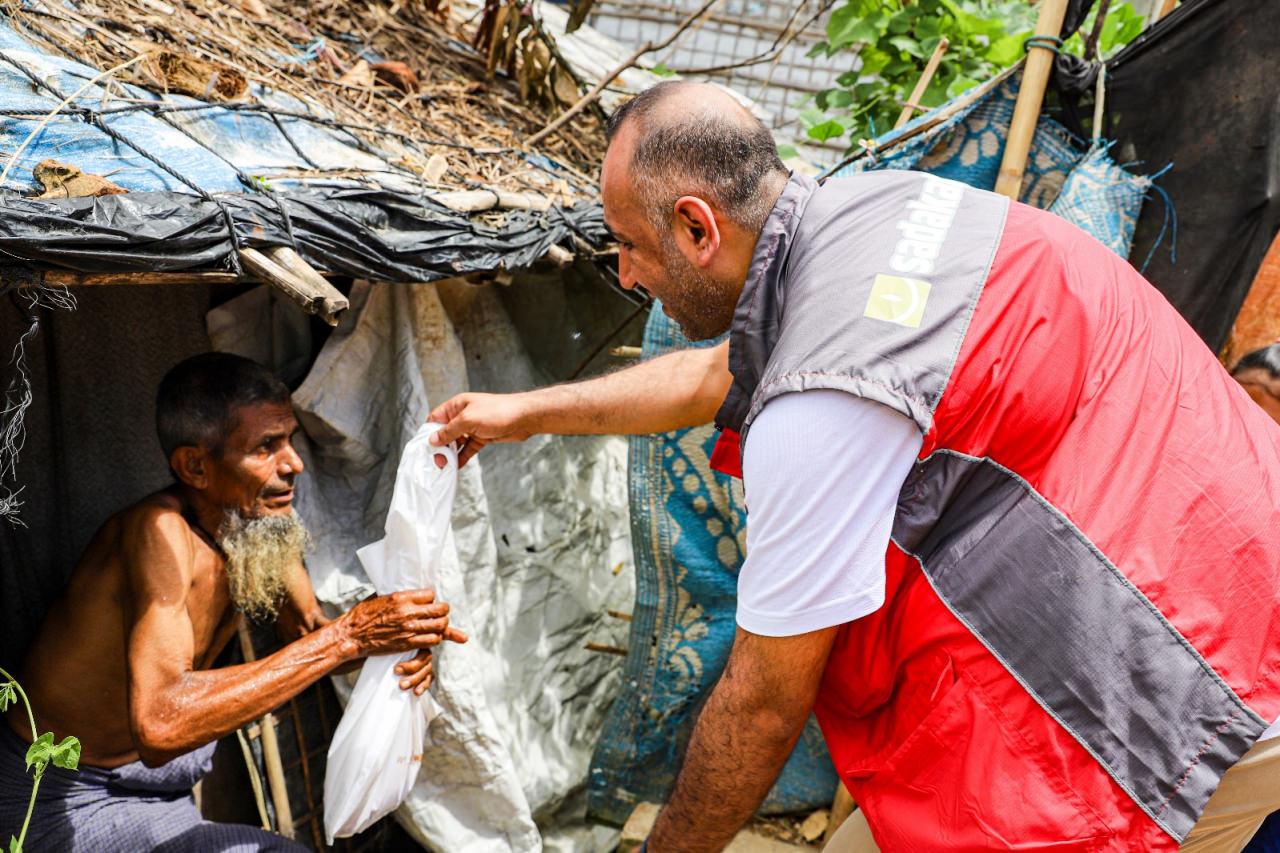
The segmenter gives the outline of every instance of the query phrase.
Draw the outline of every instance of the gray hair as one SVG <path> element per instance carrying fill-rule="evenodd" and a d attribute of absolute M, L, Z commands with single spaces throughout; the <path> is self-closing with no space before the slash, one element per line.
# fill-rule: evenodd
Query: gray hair
<path fill-rule="evenodd" d="M 610 117 L 606 132 L 610 142 L 625 124 L 636 123 L 639 131 L 631 165 L 633 178 L 650 220 L 660 232 L 667 229 L 672 206 L 681 195 L 698 194 L 715 204 L 734 222 L 751 232 L 759 232 L 777 199 L 765 189 L 771 176 L 785 178 L 790 174 L 779 158 L 772 134 L 760 120 L 745 110 L 736 113 L 714 107 L 694 108 L 677 116 L 663 115 L 658 108 L 687 87 L 701 85 L 687 81 L 665 81 L 646 90 L 622 106 Z"/>

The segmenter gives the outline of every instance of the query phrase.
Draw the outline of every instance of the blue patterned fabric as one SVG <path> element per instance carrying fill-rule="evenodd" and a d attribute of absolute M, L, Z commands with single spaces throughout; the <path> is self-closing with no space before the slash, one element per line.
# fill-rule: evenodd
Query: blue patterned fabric
<path fill-rule="evenodd" d="M 1088 232 L 1125 259 L 1129 256 L 1139 214 L 1144 200 L 1152 185 L 1151 177 L 1130 174 L 1112 160 L 1105 145 L 1092 149 L 1070 175 L 1049 210 Z"/>
<path fill-rule="evenodd" d="M 629 458 L 631 521 L 637 580 L 637 593 L 622 691 L 611 709 L 592 762 L 589 786 L 589 806 L 592 816 L 615 823 L 624 822 L 638 802 L 664 802 L 675 778 L 678 763 L 700 706 L 722 671 L 735 634 L 736 581 L 745 550 L 745 514 L 740 481 L 712 471 L 708 461 L 718 433 L 705 426 L 660 435 L 631 437 Z M 811 720 L 783 772 L 761 809 L 768 814 L 829 805 L 838 783 L 816 721 Z M 718 341 L 693 344 L 656 305 L 645 328 L 643 355 L 648 358 L 679 348 L 715 345 Z"/>

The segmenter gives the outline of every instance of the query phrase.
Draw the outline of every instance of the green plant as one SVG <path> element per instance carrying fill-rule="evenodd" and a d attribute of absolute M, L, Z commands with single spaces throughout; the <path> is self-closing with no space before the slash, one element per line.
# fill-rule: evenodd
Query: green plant
<path fill-rule="evenodd" d="M 1037 9 L 1025 0 L 846 0 L 833 11 L 827 23 L 826 40 L 815 46 L 810 55 L 857 57 L 858 65 L 838 75 L 832 87 L 818 92 L 799 116 L 809 138 L 822 142 L 849 135 L 849 149 L 856 149 L 859 139 L 876 137 L 892 128 L 941 38 L 950 42 L 939 66 L 917 105 L 927 108 L 939 106 L 1018 61 L 1024 53 L 1024 40 L 1033 34 Z M 1127 2 L 1111 9 L 1105 20 L 1098 43 L 1104 58 L 1141 32 L 1142 20 Z M 1084 41 L 1078 33 L 1066 42 L 1063 49 L 1082 54 Z M 1096 12 L 1081 26 L 1080 32 L 1090 33 Z"/>
<path fill-rule="evenodd" d="M 18 837 L 10 839 L 8 853 L 21 853 L 33 811 L 40 783 L 44 773 L 50 764 L 69 770 L 77 770 L 82 747 L 76 737 L 68 736 L 55 745 L 52 731 L 39 736 L 30 703 L 19 682 L 4 670 L 0 670 L 0 706 L 0 713 L 5 712 L 20 699 L 25 707 L 32 732 L 33 741 L 26 754 L 26 768 L 30 771 L 34 769 L 34 781 L 26 815 Z"/>

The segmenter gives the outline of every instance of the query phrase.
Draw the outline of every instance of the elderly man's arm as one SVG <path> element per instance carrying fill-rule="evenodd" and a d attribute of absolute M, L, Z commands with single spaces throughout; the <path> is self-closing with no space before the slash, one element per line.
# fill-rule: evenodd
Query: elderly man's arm
<path fill-rule="evenodd" d="M 283 642 L 292 642 L 324 627 L 332 621 L 324 613 L 315 595 L 310 577 L 303 563 L 300 559 L 292 569 L 286 583 L 285 596 L 277 616 L 277 632 Z M 402 677 L 400 685 L 403 689 L 411 689 L 419 696 L 429 688 L 433 675 L 433 659 L 431 648 L 420 649 L 414 657 L 396 666 L 394 672 Z M 342 674 L 360 669 L 363 660 L 353 660 L 334 668 L 330 674 Z"/>
<path fill-rule="evenodd" d="M 460 459 L 464 462 L 488 443 L 522 441 L 534 434 L 646 434 L 662 432 L 711 422 L 733 382 L 728 369 L 728 342 L 713 347 L 679 350 L 594 379 L 512 394 L 463 393 L 445 402 L 431 413 L 430 420 L 446 425 L 433 439 L 438 445 L 465 438 Z"/>
<path fill-rule="evenodd" d="M 652 853 L 720 851 L 761 804 L 799 737 L 811 712 L 838 626 L 789 637 L 764 637 L 739 629 L 726 668 L 698 718 L 673 793 L 657 819 L 648 844 Z"/>
<path fill-rule="evenodd" d="M 374 654 L 429 648 L 444 639 L 465 640 L 465 635 L 448 625 L 448 605 L 435 601 L 431 591 L 411 591 L 372 599 L 269 656 L 254 662 L 215 670 L 195 669 L 196 642 L 188 606 L 192 588 L 193 548 L 186 523 L 176 513 L 157 510 L 139 513 L 124 530 L 129 588 L 127 647 L 130 725 L 141 759 L 153 767 L 220 737 L 275 708 L 342 663 Z"/>

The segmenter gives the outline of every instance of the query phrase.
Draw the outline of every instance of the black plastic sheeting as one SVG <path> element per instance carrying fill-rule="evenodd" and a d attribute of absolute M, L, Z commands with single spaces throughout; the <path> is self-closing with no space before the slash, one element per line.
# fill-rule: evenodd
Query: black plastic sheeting
<path fill-rule="evenodd" d="M 330 272 L 383 281 L 426 281 L 472 272 L 526 267 L 575 234 L 595 246 L 607 240 L 600 205 L 582 203 L 569 210 L 554 206 L 546 212 L 512 211 L 495 228 L 416 197 L 366 188 L 332 187 L 293 190 L 269 196 L 229 194 L 206 198 L 166 191 L 40 201 L 13 196 L 0 200 L 0 253 L 33 266 L 61 268 L 93 273 L 125 271 L 234 270 L 228 216 L 234 224 L 239 246 L 291 245 L 312 264 Z"/>
<path fill-rule="evenodd" d="M 1119 160 L 1140 159 L 1139 171 L 1153 172 L 1171 163 L 1173 168 L 1157 182 L 1167 191 L 1177 216 L 1176 263 L 1170 253 L 1172 223 L 1166 230 L 1165 205 L 1155 193 L 1148 199 L 1137 228 L 1131 260 L 1140 267 L 1164 229 L 1163 245 L 1154 253 L 1145 275 L 1164 293 L 1215 352 L 1222 347 L 1264 255 L 1280 226 L 1280 4 L 1277 0 L 1189 0 L 1142 35 L 1108 63 L 1106 107 L 1110 123 L 1108 136 L 1119 143 L 1112 153 Z"/>

